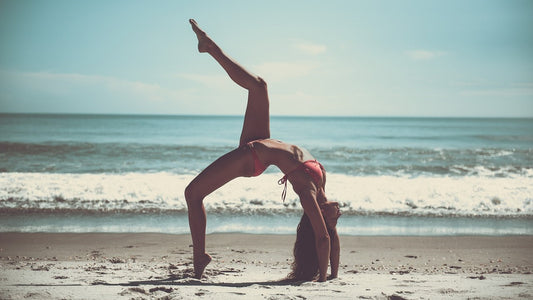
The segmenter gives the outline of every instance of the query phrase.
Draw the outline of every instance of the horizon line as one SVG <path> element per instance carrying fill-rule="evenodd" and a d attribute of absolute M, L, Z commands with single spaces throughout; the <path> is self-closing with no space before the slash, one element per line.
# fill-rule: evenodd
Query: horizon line
<path fill-rule="evenodd" d="M 414 115 L 410 116 L 406 115 L 360 115 L 271 115 L 271 117 L 304 118 L 399 118 L 409 118 L 432 119 L 533 119 L 533 116 L 446 116 Z M 158 117 L 156 116 L 165 117 L 244 117 L 244 115 L 228 114 L 179 114 L 157 113 L 99 113 L 89 112 L 85 113 L 77 112 L 0 112 L 0 115 L 69 115 L 76 116 L 74 115 L 85 116 L 131 116 Z"/>

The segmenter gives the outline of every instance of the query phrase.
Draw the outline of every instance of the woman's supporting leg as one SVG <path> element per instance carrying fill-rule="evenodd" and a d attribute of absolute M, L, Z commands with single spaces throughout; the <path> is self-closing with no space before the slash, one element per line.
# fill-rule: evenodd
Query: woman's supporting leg
<path fill-rule="evenodd" d="M 224 155 L 211 164 L 204 170 L 189 184 L 185 190 L 185 197 L 187 202 L 189 222 L 193 245 L 193 256 L 195 277 L 199 279 L 202 275 L 205 268 L 211 260 L 211 257 L 205 252 L 206 215 L 203 200 L 206 196 L 233 179 L 242 176 L 249 176 L 252 171 L 251 161 L 247 149 L 241 147 L 230 152 Z"/>
<path fill-rule="evenodd" d="M 269 113 L 269 102 L 266 82 L 261 78 L 251 73 L 232 59 L 221 50 L 219 46 L 208 37 L 205 32 L 200 29 L 195 21 L 191 19 L 190 22 L 193 30 L 197 36 L 198 40 L 198 48 L 200 52 L 207 52 L 220 64 L 234 82 L 240 86 L 248 90 L 248 100 L 240 142 L 241 145 L 252 140 L 270 138 Z"/>

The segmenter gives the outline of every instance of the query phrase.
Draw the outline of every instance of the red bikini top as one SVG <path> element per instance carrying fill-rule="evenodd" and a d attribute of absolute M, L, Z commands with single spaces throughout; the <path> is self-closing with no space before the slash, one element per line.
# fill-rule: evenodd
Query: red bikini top
<path fill-rule="evenodd" d="M 284 202 L 286 196 L 287 186 L 288 175 L 302 168 L 305 172 L 311 176 L 313 181 L 318 188 L 322 186 L 323 176 L 322 169 L 322 165 L 316 160 L 307 160 L 294 169 L 283 176 L 278 182 L 279 186 L 284 184 L 284 189 L 281 197 Z"/>

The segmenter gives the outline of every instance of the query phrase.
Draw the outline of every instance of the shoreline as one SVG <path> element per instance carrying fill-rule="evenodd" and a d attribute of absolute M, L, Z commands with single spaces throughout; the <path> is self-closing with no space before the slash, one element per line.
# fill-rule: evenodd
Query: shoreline
<path fill-rule="evenodd" d="M 393 296 L 402 297 L 395 299 L 443 298 L 458 299 L 472 297 L 496 299 L 533 297 L 533 235 L 515 236 L 341 236 L 341 256 L 339 278 L 325 283 L 288 283 L 281 280 L 289 273 L 295 235 L 223 234 L 207 234 L 206 249 L 214 258 L 201 281 L 190 277 L 192 252 L 190 236 L 186 234 L 136 233 L 0 233 L 0 262 L 3 271 L 0 277 L 0 293 L 3 299 L 40 298 L 61 299 L 104 299 L 157 298 L 178 299 L 200 296 L 204 299 L 226 298 L 231 299 L 263 298 L 286 299 L 296 298 L 317 299 L 328 296 L 343 299 L 388 299 Z"/>
<path fill-rule="evenodd" d="M 461 216 L 453 216 L 377 215 L 354 215 L 344 214 L 337 227 L 339 234 L 349 236 L 366 236 L 370 237 L 381 236 L 449 236 L 511 236 L 533 235 L 533 216 L 520 217 L 486 216 L 473 217 Z M 187 214 L 182 212 L 172 213 L 139 212 L 119 213 L 112 212 L 97 214 L 77 213 L 66 211 L 62 213 L 57 211 L 52 213 L 0 213 L 0 232 L 12 232 L 29 233 L 33 232 L 66 233 L 89 233 L 93 232 L 110 233 L 151 233 L 188 234 L 189 230 Z M 239 214 L 207 213 L 207 234 L 229 234 L 233 233 L 252 234 L 295 234 L 295 229 L 301 217 L 302 211 L 292 212 L 285 210 L 274 216 L 270 214 Z"/>

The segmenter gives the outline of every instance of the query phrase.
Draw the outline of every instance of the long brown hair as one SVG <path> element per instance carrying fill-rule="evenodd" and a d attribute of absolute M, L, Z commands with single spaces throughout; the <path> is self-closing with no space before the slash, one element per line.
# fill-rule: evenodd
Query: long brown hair
<path fill-rule="evenodd" d="M 309 281 L 314 280 L 317 275 L 319 270 L 318 257 L 316 250 L 315 239 L 314 232 L 310 221 L 307 215 L 304 213 L 297 228 L 297 235 L 293 250 L 294 260 L 291 266 L 292 270 L 287 277 L 288 280 L 296 280 Z M 331 241 L 334 234 L 334 231 L 329 228 L 327 228 Z"/>

